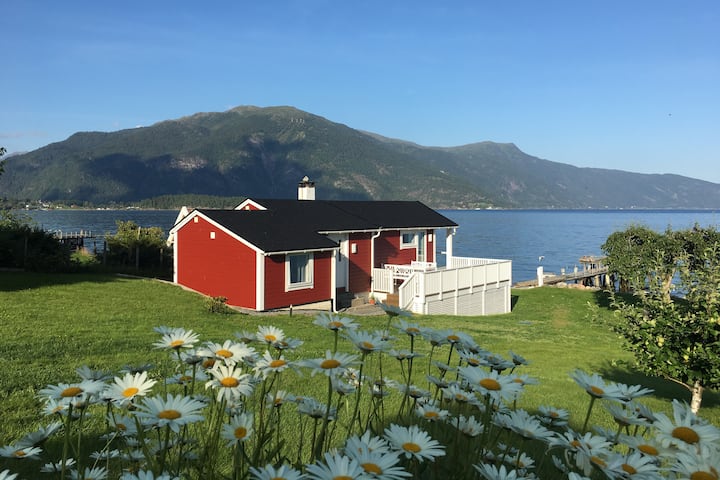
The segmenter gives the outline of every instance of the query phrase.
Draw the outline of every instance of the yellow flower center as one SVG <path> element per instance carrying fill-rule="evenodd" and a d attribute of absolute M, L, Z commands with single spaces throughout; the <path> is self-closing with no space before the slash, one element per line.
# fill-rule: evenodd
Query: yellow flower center
<path fill-rule="evenodd" d="M 188 375 L 183 375 L 179 377 L 179 382 L 188 382 L 192 380 L 192 376 Z"/>
<path fill-rule="evenodd" d="M 270 480 L 288 480 L 284 477 L 274 477 Z"/>
<path fill-rule="evenodd" d="M 331 329 L 340 329 L 343 327 L 343 323 L 338 321 L 332 321 L 328 324 Z"/>
<path fill-rule="evenodd" d="M 643 445 L 636 446 L 638 450 L 647 455 L 654 456 L 658 456 L 659 452 L 655 447 L 651 445 L 643 444 Z"/>
<path fill-rule="evenodd" d="M 277 337 L 275 335 L 271 334 L 266 334 L 264 337 L 265 341 L 269 343 L 275 342 L 277 339 Z"/>
<path fill-rule="evenodd" d="M 234 435 L 236 439 L 244 439 L 247 435 L 247 429 L 241 426 L 237 427 L 234 431 Z"/>
<path fill-rule="evenodd" d="M 581 442 L 577 440 L 572 440 L 574 441 L 570 442 L 570 445 L 575 448 L 580 448 L 582 444 L 581 443 Z"/>
<path fill-rule="evenodd" d="M 74 397 L 79 395 L 84 392 L 83 391 L 80 387 L 74 386 L 73 387 L 69 387 L 65 389 L 60 393 L 60 397 L 65 398 Z"/>
<path fill-rule="evenodd" d="M 429 411 L 424 413 L 424 417 L 432 420 L 436 419 L 440 416 L 439 415 L 437 412 L 433 411 Z"/>
<path fill-rule="evenodd" d="M 361 464 L 366 473 L 377 474 L 375 475 L 380 475 L 384 472 L 383 471 L 377 464 L 371 463 L 363 463 L 365 464 Z"/>
<path fill-rule="evenodd" d="M 333 477 L 333 480 L 353 480 L 353 477 L 345 475 L 339 475 Z"/>
<path fill-rule="evenodd" d="M 694 472 L 689 476 L 690 480 L 717 480 L 718 476 L 713 474 L 713 473 L 701 471 L 696 471 L 698 472 Z"/>
<path fill-rule="evenodd" d="M 478 359 L 474 358 L 469 358 L 467 361 L 468 365 L 476 367 L 480 365 L 480 361 Z"/>
<path fill-rule="evenodd" d="M 624 471 L 630 475 L 633 475 L 638 472 L 637 471 L 634 467 L 626 463 L 625 463 L 621 465 L 622 470 Z"/>
<path fill-rule="evenodd" d="M 179 418 L 183 415 L 178 411 L 173 409 L 167 409 L 169 410 L 164 410 L 158 413 L 158 418 L 163 419 L 170 420 L 174 420 Z"/>
<path fill-rule="evenodd" d="M 220 383 L 223 387 L 230 388 L 234 388 L 238 386 L 239 384 L 239 380 L 234 377 L 226 377 L 221 380 L 220 379 Z"/>
<path fill-rule="evenodd" d="M 26 452 L 24 450 L 20 449 L 21 450 L 17 450 L 14 452 L 13 453 L 15 457 L 22 457 L 26 456 Z"/>
<path fill-rule="evenodd" d="M 127 431 L 127 427 L 125 424 L 121 423 L 117 423 L 116 426 L 117 430 L 122 431 Z"/>
<path fill-rule="evenodd" d="M 684 426 L 680 426 L 675 428 L 672 432 L 672 436 L 685 442 L 689 444 L 694 444 L 699 442 L 700 438 L 696 431 L 689 427 Z"/>
<path fill-rule="evenodd" d="M 490 378 L 485 378 L 479 381 L 479 385 L 488 390 L 495 391 L 497 391 L 501 389 L 501 385 L 500 384 L 497 380 Z"/>
<path fill-rule="evenodd" d="M 137 387 L 129 387 L 122 392 L 122 395 L 127 398 L 131 397 L 135 395 L 140 391 Z"/>
<path fill-rule="evenodd" d="M 421 451 L 421 447 L 417 444 L 412 442 L 407 442 L 402 445 L 403 450 L 404 450 L 411 453 L 417 453 Z"/>
<path fill-rule="evenodd" d="M 288 363 L 285 360 L 281 359 L 275 359 L 277 360 L 272 360 L 269 364 L 270 367 L 273 368 L 279 368 L 284 366 Z"/>
<path fill-rule="evenodd" d="M 553 418 L 558 418 L 559 416 L 559 414 L 557 412 L 553 411 L 552 410 L 549 414 L 550 417 Z"/>
<path fill-rule="evenodd" d="M 213 359 L 207 359 L 205 360 L 204 360 L 202 365 L 205 369 L 209 369 L 213 367 L 215 363 L 215 360 Z"/>
<path fill-rule="evenodd" d="M 591 456 L 590 459 L 591 462 L 601 467 L 605 467 L 607 464 L 602 458 L 595 456 Z"/>
<path fill-rule="evenodd" d="M 590 386 L 589 391 L 590 394 L 596 396 L 601 396 L 605 393 L 603 389 L 599 387 L 592 385 L 594 386 Z"/>
<path fill-rule="evenodd" d="M 173 340 L 170 344 L 171 348 L 177 349 L 178 348 L 182 347 L 184 344 L 184 340 L 180 339 L 175 339 L 177 340 Z"/>
<path fill-rule="evenodd" d="M 447 340 L 451 342 L 451 343 L 455 343 L 459 341 L 459 336 L 455 335 L 456 334 L 452 334 L 447 336 Z"/>
<path fill-rule="evenodd" d="M 326 369 L 333 369 L 339 367 L 341 364 L 338 360 L 334 359 L 330 358 L 332 359 L 327 359 L 325 360 L 320 364 L 321 368 Z"/>
<path fill-rule="evenodd" d="M 372 350 L 376 347 L 371 343 L 366 341 L 362 341 L 360 345 L 362 349 L 367 350 Z"/>
<path fill-rule="evenodd" d="M 409 327 L 406 329 L 406 333 L 411 334 L 416 334 L 420 333 L 420 330 L 418 328 L 414 327 Z"/>
<path fill-rule="evenodd" d="M 459 393 L 456 393 L 455 396 L 455 400 L 459 402 L 465 402 L 468 400 L 467 396 L 464 395 Z"/>
<path fill-rule="evenodd" d="M 215 352 L 217 356 L 224 358 L 229 358 L 233 356 L 233 354 L 230 350 L 226 349 L 220 349 Z"/>

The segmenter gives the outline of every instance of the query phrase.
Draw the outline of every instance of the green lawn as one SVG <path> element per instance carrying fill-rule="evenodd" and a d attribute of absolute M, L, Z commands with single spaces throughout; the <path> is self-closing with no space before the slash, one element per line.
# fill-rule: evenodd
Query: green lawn
<path fill-rule="evenodd" d="M 162 325 L 191 329 L 200 334 L 202 340 L 222 341 L 233 338 L 234 331 L 254 330 L 260 325 L 274 325 L 284 330 L 285 334 L 306 341 L 295 355 L 301 358 L 317 358 L 333 346 L 331 333 L 312 324 L 313 316 L 304 314 L 286 315 L 215 314 L 208 312 L 202 297 L 173 285 L 157 281 L 98 275 L 64 275 L 0 272 L 0 386 L 0 445 L 7 445 L 23 434 L 48 423 L 41 415 L 36 392 L 49 384 L 76 381 L 75 369 L 84 365 L 114 372 L 125 365 L 156 364 L 159 371 L 169 368 L 168 354 L 152 346 L 160 337 L 152 328 Z M 576 368 L 599 373 L 606 379 L 631 384 L 640 383 L 655 390 L 655 395 L 645 400 L 653 409 L 670 412 L 669 400 L 675 398 L 689 401 L 689 393 L 671 382 L 635 374 L 630 367 L 633 358 L 621 348 L 621 341 L 606 325 L 612 317 L 604 295 L 591 292 L 544 287 L 546 288 L 513 291 L 514 308 L 511 314 L 483 317 L 415 316 L 413 322 L 437 329 L 451 328 L 470 334 L 482 348 L 509 358 L 510 350 L 531 361 L 517 371 L 538 379 L 539 385 L 528 386 L 518 405 L 529 410 L 545 405 L 570 410 L 573 425 L 579 429 L 588 404 L 588 397 L 568 375 Z M 306 372 L 301 378 L 290 373 L 285 388 L 295 393 L 322 397 L 322 391 Z M 720 396 L 707 391 L 700 414 L 720 426 Z M 364 330 L 385 328 L 388 317 L 356 317 Z M 613 426 L 609 415 L 597 408 L 592 423 Z M 436 350 L 435 359 L 446 361 L 449 347 Z M 408 339 L 396 331 L 399 346 L 407 349 Z M 386 365 L 386 374 L 398 373 L 397 367 Z M 345 341 L 341 348 L 350 352 L 352 347 Z M 427 358 L 415 364 L 426 368 Z M 423 384 L 422 376 L 415 376 L 416 383 Z"/>

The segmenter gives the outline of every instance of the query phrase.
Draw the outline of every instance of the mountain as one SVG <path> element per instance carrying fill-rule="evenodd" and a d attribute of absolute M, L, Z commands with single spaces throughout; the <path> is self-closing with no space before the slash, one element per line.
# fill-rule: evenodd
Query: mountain
<path fill-rule="evenodd" d="M 182 194 L 289 198 L 295 196 L 297 182 L 306 175 L 316 182 L 317 197 L 329 199 L 414 199 L 435 207 L 475 208 L 492 207 L 516 208 L 720 208 L 720 185 L 676 175 L 650 175 L 603 169 L 576 167 L 533 157 L 519 150 L 515 145 L 484 142 L 456 147 L 427 147 L 358 130 L 291 107 L 239 107 L 225 112 L 197 114 L 144 127 L 108 133 L 92 132 L 76 133 L 67 139 L 24 154 L 9 157 L 0 184 L 2 196 L 17 199 L 102 203 L 133 202 L 158 196 Z"/>

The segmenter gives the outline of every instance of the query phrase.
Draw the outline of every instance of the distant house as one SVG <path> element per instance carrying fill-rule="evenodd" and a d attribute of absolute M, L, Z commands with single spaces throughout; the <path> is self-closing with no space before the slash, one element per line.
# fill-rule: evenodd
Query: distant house
<path fill-rule="evenodd" d="M 248 199 L 232 210 L 198 209 L 181 213 L 169 236 L 174 246 L 174 282 L 207 295 L 227 297 L 228 304 L 256 311 L 264 311 L 303 305 L 335 310 L 353 298 L 367 299 L 369 295 L 420 313 L 482 314 L 507 312 L 510 308 L 510 261 L 459 258 L 452 255 L 452 240 L 458 224 L 419 202 L 411 201 L 349 201 L 315 200 L 314 186 L 306 177 L 299 186 L 298 200 L 280 199 Z M 437 267 L 437 233 L 445 235 L 447 267 Z M 452 278 L 442 278 L 449 272 Z M 469 283 L 463 280 L 469 274 Z"/>

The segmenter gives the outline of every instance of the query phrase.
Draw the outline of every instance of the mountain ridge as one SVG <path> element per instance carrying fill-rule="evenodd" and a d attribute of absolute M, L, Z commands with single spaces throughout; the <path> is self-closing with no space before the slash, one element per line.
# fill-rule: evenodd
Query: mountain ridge
<path fill-rule="evenodd" d="M 150 126 L 107 132 L 78 132 L 63 140 L 24 154 L 8 156 L 5 173 L 0 179 L 0 190 L 6 198 L 56 200 L 94 203 L 133 202 L 160 196 L 185 194 L 290 198 L 295 195 L 297 182 L 306 175 L 316 182 L 318 198 L 353 199 L 418 200 L 437 208 L 720 208 L 720 185 L 673 174 L 644 174 L 593 167 L 580 167 L 538 158 L 524 152 L 513 143 L 478 142 L 452 147 L 427 146 L 356 129 L 289 106 L 264 107 L 241 106 L 222 112 L 202 112 L 154 123 Z"/>

